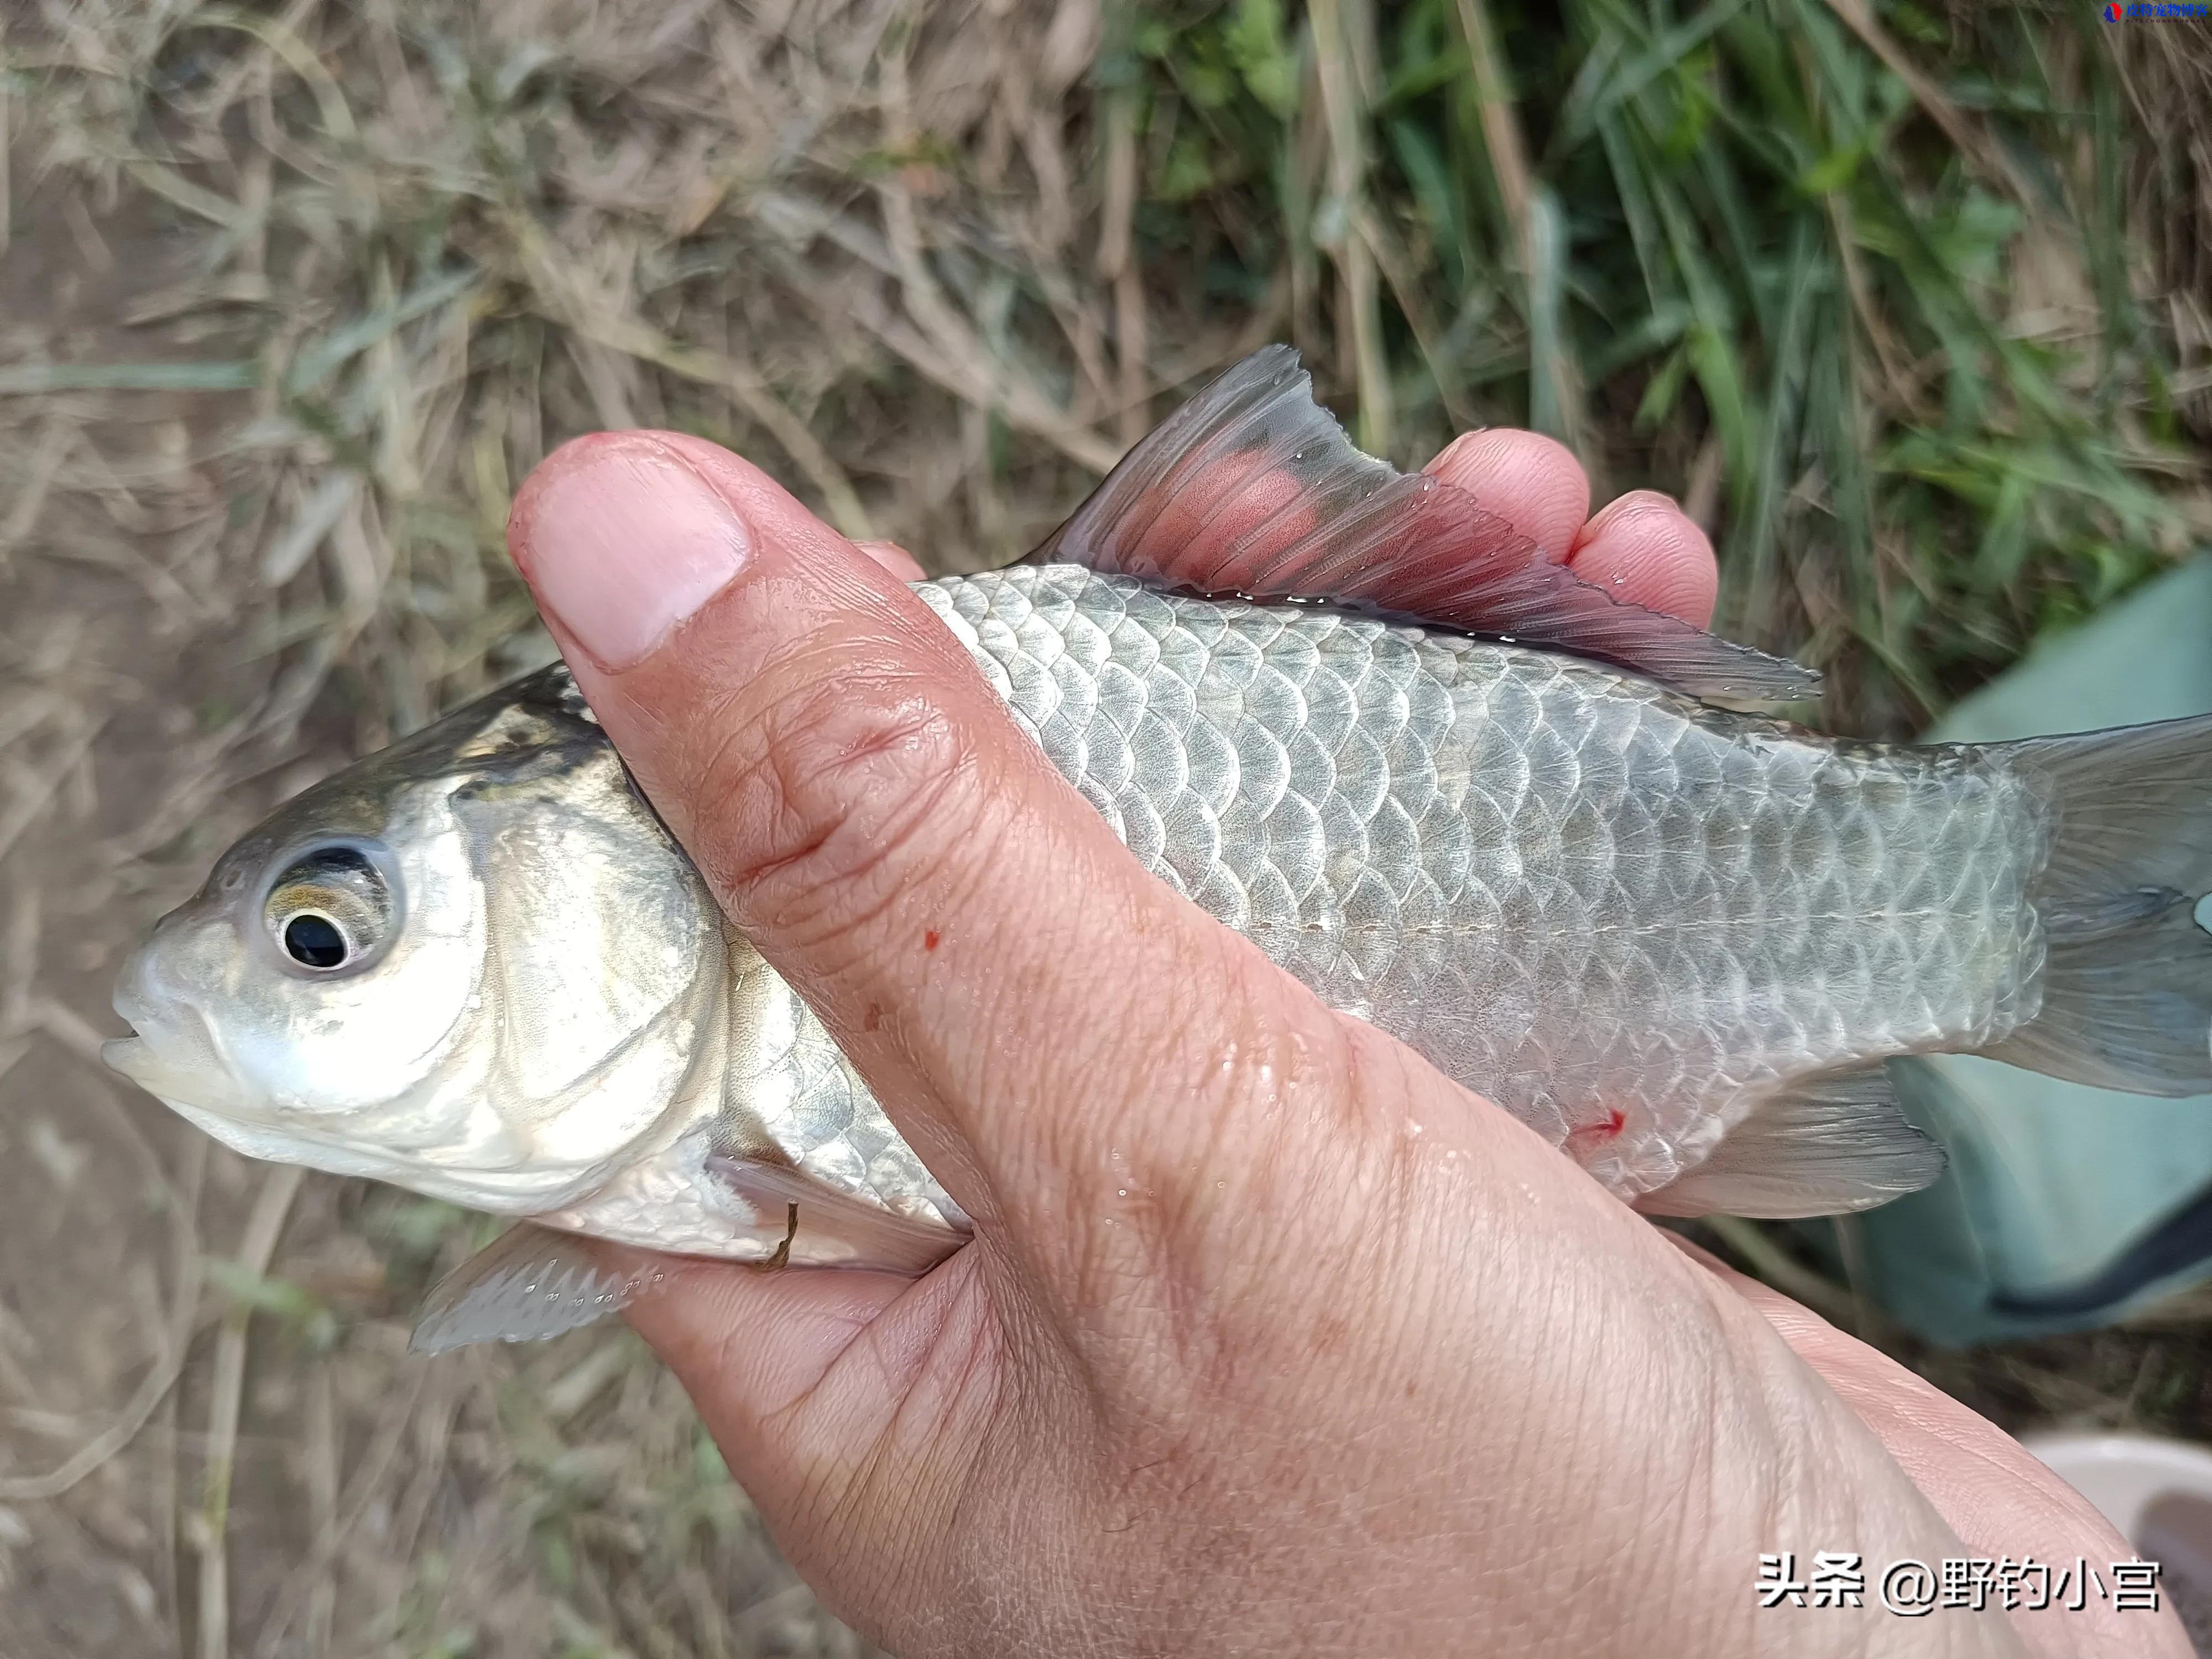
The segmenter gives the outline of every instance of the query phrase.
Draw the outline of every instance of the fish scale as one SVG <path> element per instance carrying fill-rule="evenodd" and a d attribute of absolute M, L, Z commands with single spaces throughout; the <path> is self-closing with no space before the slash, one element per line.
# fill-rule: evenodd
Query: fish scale
<path fill-rule="evenodd" d="M 1208 601 L 1071 566 L 1038 565 L 916 584 L 1029 733 L 1151 871 L 1255 944 L 1332 1006 L 1370 1021 L 1559 1142 L 1625 1115 L 1619 1133 L 1584 1154 L 1592 1170 L 1626 1195 L 1665 1185 L 1765 1097 L 1877 1054 L 1985 1047 L 2035 1013 L 2042 926 L 2027 896 L 2045 844 L 2043 804 L 2021 780 L 1970 750 L 1828 745 L 1762 719 L 1720 712 L 1593 664 L 1313 606 Z"/>

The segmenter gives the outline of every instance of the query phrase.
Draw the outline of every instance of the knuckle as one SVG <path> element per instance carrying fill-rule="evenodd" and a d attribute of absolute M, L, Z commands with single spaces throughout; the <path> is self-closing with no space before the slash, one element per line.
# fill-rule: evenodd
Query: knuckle
<path fill-rule="evenodd" d="M 1302 994 L 1289 994 L 1280 973 L 1250 951 L 1209 951 L 1180 981 L 1207 986 L 1212 1017 L 1153 1020 L 1127 1033 L 1123 1066 L 1129 1098 L 1105 1103 L 1069 1128 L 1083 1146 L 1064 1147 L 1063 1168 L 1090 1172 L 1062 1206 L 1079 1305 L 1147 1312 L 1158 1321 L 1167 1349 L 1202 1367 L 1208 1354 L 1237 1351 L 1253 1339 L 1235 1315 L 1249 1280 L 1279 1270 L 1280 1249 L 1348 1260 L 1358 1253 L 1368 1198 L 1396 1187 L 1396 1133 L 1384 1132 L 1403 1113 L 1403 1086 L 1387 1043 L 1372 1044 Z"/>
<path fill-rule="evenodd" d="M 850 652 L 808 648 L 774 660 L 698 721 L 686 774 L 702 869 L 719 894 L 801 948 L 864 927 L 908 884 L 922 878 L 972 831 L 975 758 L 970 742 L 920 676 L 901 669 L 853 669 Z"/>

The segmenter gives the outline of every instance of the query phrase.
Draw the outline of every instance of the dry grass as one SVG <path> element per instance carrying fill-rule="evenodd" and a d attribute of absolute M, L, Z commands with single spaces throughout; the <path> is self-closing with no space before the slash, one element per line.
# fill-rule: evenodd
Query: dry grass
<path fill-rule="evenodd" d="M 625 1334 L 588 1332 L 541 1350 L 408 1361 L 404 1317 L 424 1282 L 470 1247 L 475 1223 L 404 1195 L 247 1167 L 112 1084 L 93 1054 L 118 951 L 247 823 L 299 785 L 550 652 L 501 553 L 512 489 L 555 442 L 601 426 L 671 425 L 744 449 L 851 533 L 896 537 L 940 568 L 992 564 L 1033 543 L 1177 389 L 1267 338 L 1296 338 L 1376 447 L 1413 459 L 1464 424 L 1528 419 L 1577 439 L 1604 479 L 1675 489 L 1722 533 L 1745 627 L 1838 663 L 1857 723 L 1897 725 L 2185 541 L 2212 422 L 2203 61 L 2132 44 L 2117 70 L 2078 46 L 2037 69 L 2037 109 L 1957 101 L 1978 24 L 1816 9 L 1784 87 L 1745 89 L 1742 20 L 1689 40 L 1633 6 L 1571 8 L 1558 44 L 1477 0 L 1109 9 L 1092 1 L 350 0 L 244 5 L 40 0 L 0 21 L 0 1653 L 831 1656 L 859 1648 L 788 1577 L 671 1382 Z M 2169 1422 L 2211 1408 L 2198 1322 L 1932 1368 L 2004 1417 Z M 1688 159 L 1764 204 L 1788 168 L 1866 143 L 1864 174 L 1790 208 L 1789 240 L 1702 273 L 1680 262 L 1722 195 L 1664 193 Z M 1948 406 L 1953 292 L 1853 220 L 1970 228 L 1966 294 L 2003 326 L 1963 346 L 1996 390 L 1978 410 Z M 2103 181 L 2129 254 L 2108 274 L 2079 219 L 2019 211 L 2021 142 L 2056 129 L 2078 92 L 2080 153 L 2050 152 L 2064 201 Z M 1852 357 L 1808 368 L 1806 319 L 1776 301 L 1798 279 L 1826 284 Z M 1651 212 L 1688 214 L 1674 254 L 1633 276 L 1624 191 L 1640 179 Z M 1964 535 L 1972 558 L 1914 542 L 1921 526 Z M 1874 38 L 1917 78 L 1877 73 Z"/>

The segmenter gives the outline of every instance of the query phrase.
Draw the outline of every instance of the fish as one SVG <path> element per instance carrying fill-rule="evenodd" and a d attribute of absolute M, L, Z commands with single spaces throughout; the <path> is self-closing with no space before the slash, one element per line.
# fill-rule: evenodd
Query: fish
<path fill-rule="evenodd" d="M 2212 1091 L 2212 939 L 2194 912 L 2212 882 L 2212 718 L 1992 744 L 1890 745 L 1826 737 L 1771 712 L 1818 689 L 1816 674 L 1585 584 L 1458 488 L 1364 455 L 1318 402 L 1294 352 L 1273 346 L 1228 370 L 1139 443 L 1032 556 L 1001 569 L 913 584 L 1021 726 L 1152 874 L 1255 944 L 1331 1007 L 1370 1022 L 1529 1126 L 1626 1203 L 1650 1215 L 1802 1216 L 1858 1211 L 1928 1186 L 1944 1169 L 1942 1149 L 1908 1121 L 1883 1066 L 1894 1055 L 1967 1051 L 2107 1087 L 2174 1097 Z M 570 1329 L 650 1289 L 651 1268 L 620 1274 L 576 1237 L 740 1261 L 924 1272 L 969 1237 L 971 1226 L 806 1003 L 735 927 L 630 776 L 564 668 L 554 665 L 495 691 L 296 796 L 234 846 L 125 964 L 108 1062 L 237 1152 L 381 1181 L 520 1223 L 434 1291 L 414 1337 L 422 1350 Z"/>

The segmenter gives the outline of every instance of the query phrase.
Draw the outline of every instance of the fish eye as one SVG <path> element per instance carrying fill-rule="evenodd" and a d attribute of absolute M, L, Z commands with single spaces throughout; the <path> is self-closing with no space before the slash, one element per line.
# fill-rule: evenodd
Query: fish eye
<path fill-rule="evenodd" d="M 293 915 L 285 925 L 282 942 L 287 954 L 303 965 L 323 970 L 342 966 L 349 952 L 349 945 L 342 930 L 328 917 L 304 910 Z"/>
<path fill-rule="evenodd" d="M 393 894 L 380 860 L 362 847 L 343 842 L 314 848 L 290 858 L 270 885 L 262 908 L 270 939 L 289 964 L 318 976 L 340 975 L 367 967 L 380 952 L 396 922 Z"/>

